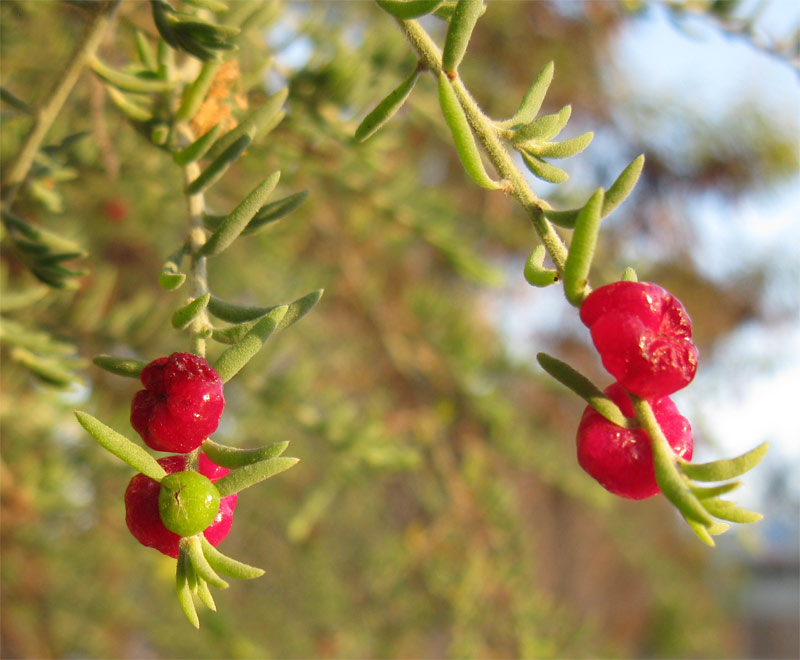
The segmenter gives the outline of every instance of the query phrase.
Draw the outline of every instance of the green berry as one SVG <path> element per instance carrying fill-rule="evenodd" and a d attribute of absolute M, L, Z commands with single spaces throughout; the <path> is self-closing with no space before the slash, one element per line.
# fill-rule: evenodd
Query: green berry
<path fill-rule="evenodd" d="M 196 472 L 190 471 L 172 473 L 162 479 L 158 500 L 160 517 L 166 528 L 182 537 L 194 535 L 203 531 L 213 523 L 220 507 L 220 496 L 218 490 L 208 478 Z"/>

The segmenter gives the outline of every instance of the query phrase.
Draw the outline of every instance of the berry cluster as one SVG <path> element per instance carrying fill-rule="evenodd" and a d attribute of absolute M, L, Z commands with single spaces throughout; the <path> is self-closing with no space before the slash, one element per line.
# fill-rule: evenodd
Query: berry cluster
<path fill-rule="evenodd" d="M 201 533 L 215 547 L 229 534 L 238 496 L 234 494 L 221 498 L 213 484 L 231 471 L 215 464 L 203 453 L 199 454 L 198 471 L 190 470 L 187 453 L 195 450 L 218 426 L 224 407 L 223 384 L 218 374 L 205 359 L 189 353 L 175 353 L 151 362 L 142 370 L 140 378 L 145 388 L 135 395 L 131 407 L 131 424 L 149 447 L 155 450 L 179 453 L 157 460 L 169 476 L 159 483 L 143 474 L 134 475 L 125 493 L 126 522 L 133 536 L 145 546 L 152 547 L 169 556 L 178 558 L 180 537 Z"/>
<path fill-rule="evenodd" d="M 627 418 L 635 415 L 628 392 L 647 400 L 668 442 L 676 455 L 689 461 L 692 455 L 691 427 L 668 396 L 691 382 L 697 369 L 698 351 L 691 338 L 691 321 L 680 301 L 659 286 L 644 282 L 619 281 L 597 289 L 587 296 L 580 309 L 580 318 L 589 329 L 604 366 L 618 381 L 605 390 L 605 394 L 615 403 Z M 611 492 L 630 499 L 644 499 L 660 492 L 655 476 L 649 437 L 644 430 L 619 427 L 590 406 L 584 412 L 577 434 L 578 460 L 583 469 Z"/>

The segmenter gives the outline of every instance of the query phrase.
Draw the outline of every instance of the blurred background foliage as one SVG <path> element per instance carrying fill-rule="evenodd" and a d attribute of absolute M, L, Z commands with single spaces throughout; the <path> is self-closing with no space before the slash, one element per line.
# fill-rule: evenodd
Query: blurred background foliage
<path fill-rule="evenodd" d="M 138 384 L 88 366 L 89 357 L 103 352 L 149 359 L 187 348 L 186 338 L 169 328 L 169 316 L 183 298 L 159 289 L 156 274 L 186 231 L 181 175 L 167 154 L 148 143 L 111 104 L 98 80 L 85 72 L 48 137 L 48 144 L 86 130 L 60 157 L 73 176 L 45 177 L 16 204 L 20 215 L 76 241 L 89 252 L 76 291 L 43 290 L 3 242 L 2 455 L 2 651 L 4 657 L 482 657 L 735 657 L 749 654 L 737 600 L 746 584 L 741 564 L 713 561 L 659 497 L 641 504 L 613 499 L 578 469 L 572 439 L 583 406 L 500 339 L 495 301 L 522 283 L 521 265 L 536 239 L 513 201 L 475 187 L 463 174 L 439 111 L 434 80 L 424 76 L 401 115 L 365 145 L 351 138 L 361 116 L 416 65 L 394 22 L 371 2 L 270 2 L 237 51 L 227 101 L 234 117 L 288 83 L 287 118 L 214 188 L 208 201 L 225 213 L 269 171 L 283 171 L 276 197 L 309 188 L 308 202 L 268 231 L 241 241 L 209 265 L 212 292 L 223 299 L 258 305 L 278 304 L 324 286 L 324 299 L 303 321 L 280 335 L 226 388 L 227 405 L 217 440 L 242 447 L 289 439 L 299 467 L 243 494 L 224 552 L 268 569 L 265 577 L 218 593 L 219 613 L 203 616 L 199 633 L 187 626 L 174 598 L 174 561 L 139 546 L 125 528 L 122 494 L 132 472 L 83 435 L 70 411 L 80 406 L 130 436 L 129 402 Z M 607 185 L 640 150 L 647 154 L 643 180 L 604 233 L 595 282 L 617 279 L 633 253 L 641 279 L 655 280 L 681 297 L 693 316 L 701 352 L 759 313 L 765 263 L 741 282 L 712 282 L 700 271 L 682 201 L 710 194 L 733 196 L 777 184 L 798 171 L 796 143 L 748 98 L 712 126 L 678 98 L 657 107 L 611 92 L 609 55 L 622 29 L 647 9 L 632 3 L 497 2 L 479 22 L 461 73 L 491 116 L 509 116 L 541 65 L 554 58 L 557 72 L 544 111 L 573 104 L 573 131 L 596 130 L 596 146 L 567 164 L 574 181 L 547 192 L 554 205 L 576 206 L 595 185 Z M 31 105 L 38 104 L 87 19 L 84 2 L 1 2 L 3 86 Z M 156 37 L 147 3 L 124 2 L 99 53 L 118 67 L 134 58 L 134 28 Z M 565 327 L 537 340 L 605 384 L 607 379 L 572 316 Z M 60 389 L 27 368 L 21 349 L 47 354 L 49 346 L 81 381 Z M 29 125 L 25 113 L 3 105 L 2 158 L 12 157 Z M 536 309 L 543 318 L 564 316 L 564 301 Z M 660 252 L 630 252 L 656 242 Z M 445 25 L 432 19 L 429 28 L 441 36 Z"/>

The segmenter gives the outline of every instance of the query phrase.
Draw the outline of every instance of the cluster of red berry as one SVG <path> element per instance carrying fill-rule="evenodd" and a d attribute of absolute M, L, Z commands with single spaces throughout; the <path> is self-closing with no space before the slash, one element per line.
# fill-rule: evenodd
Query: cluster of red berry
<path fill-rule="evenodd" d="M 604 391 L 627 418 L 635 415 L 628 391 L 648 401 L 656 419 L 673 451 L 688 461 L 692 456 L 693 444 L 690 424 L 679 412 L 668 395 L 686 386 L 695 376 L 699 352 L 691 339 L 691 321 L 681 302 L 658 285 L 641 282 L 619 281 L 597 289 L 587 296 L 580 309 L 580 319 L 590 330 L 592 340 L 606 369 L 617 381 Z M 613 423 L 590 406 L 584 411 L 577 433 L 578 459 L 582 468 L 612 493 L 631 499 L 643 499 L 660 493 L 655 475 L 650 440 L 645 430 L 624 428 Z"/>
<path fill-rule="evenodd" d="M 159 483 L 143 474 L 138 474 L 130 481 L 125 494 L 126 522 L 133 536 L 141 543 L 172 557 L 179 557 L 179 538 L 202 532 L 211 545 L 217 546 L 229 533 L 238 496 L 234 494 L 221 498 L 213 484 L 231 471 L 215 464 L 204 454 L 200 452 L 197 471 L 188 470 L 187 453 L 195 450 L 217 429 L 224 407 L 223 384 L 218 374 L 205 359 L 189 353 L 175 353 L 151 362 L 142 370 L 140 378 L 145 388 L 135 395 L 131 409 L 131 424 L 152 450 L 178 453 L 157 460 L 169 475 Z"/>

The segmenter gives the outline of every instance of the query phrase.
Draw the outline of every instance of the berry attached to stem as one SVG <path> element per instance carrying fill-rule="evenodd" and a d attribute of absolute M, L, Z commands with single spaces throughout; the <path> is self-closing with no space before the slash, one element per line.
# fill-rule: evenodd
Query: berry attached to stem
<path fill-rule="evenodd" d="M 691 320 L 681 302 L 659 286 L 645 282 L 618 281 L 597 289 L 587 296 L 580 309 L 580 319 L 590 330 L 592 339 L 605 367 L 626 389 L 643 398 L 650 399 L 666 396 L 684 387 L 694 378 L 698 361 L 698 351 L 692 340 Z"/>
<path fill-rule="evenodd" d="M 150 448 L 159 451 L 186 453 L 194 450 L 211 434 L 217 429 L 224 407 L 223 384 L 217 372 L 202 358 L 190 353 L 174 353 L 168 357 L 159 358 L 146 366 L 142 371 L 140 377 L 145 389 L 138 392 L 133 399 L 131 410 L 131 424 Z"/>
<path fill-rule="evenodd" d="M 650 437 L 643 429 L 627 429 L 612 423 L 588 405 L 583 414 L 577 433 L 577 450 L 579 463 L 584 470 L 610 492 L 625 498 L 637 500 L 650 497 L 661 492 L 656 480 Z M 678 411 L 675 405 L 668 396 L 649 401 L 657 421 L 673 452 L 687 461 L 692 460 L 693 442 L 690 423 Z M 615 383 L 605 389 L 605 393 L 617 404 L 626 417 L 634 416 L 634 409 L 625 389 L 620 383 Z"/>

